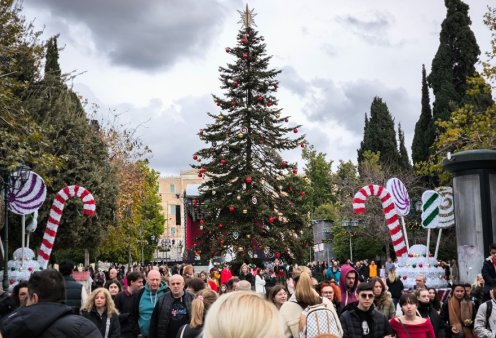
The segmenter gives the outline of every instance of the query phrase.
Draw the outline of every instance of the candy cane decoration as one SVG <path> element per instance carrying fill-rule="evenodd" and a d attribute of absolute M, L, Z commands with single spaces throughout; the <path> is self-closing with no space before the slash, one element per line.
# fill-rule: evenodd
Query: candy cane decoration
<path fill-rule="evenodd" d="M 407 250 L 405 242 L 398 219 L 398 215 L 397 215 L 391 194 L 382 186 L 376 185 L 368 185 L 360 189 L 355 195 L 353 201 L 353 207 L 355 214 L 360 214 L 366 212 L 365 203 L 369 196 L 377 196 L 381 201 L 388 229 L 392 240 L 395 253 L 397 258 L 407 254 Z"/>
<path fill-rule="evenodd" d="M 74 185 L 72 186 L 68 186 L 59 191 L 56 195 L 49 214 L 47 225 L 38 255 L 38 261 L 43 270 L 47 267 L 52 249 L 54 244 L 64 207 L 68 199 L 75 197 L 79 197 L 83 203 L 83 213 L 89 216 L 93 216 L 95 214 L 96 204 L 93 195 L 84 187 Z"/>

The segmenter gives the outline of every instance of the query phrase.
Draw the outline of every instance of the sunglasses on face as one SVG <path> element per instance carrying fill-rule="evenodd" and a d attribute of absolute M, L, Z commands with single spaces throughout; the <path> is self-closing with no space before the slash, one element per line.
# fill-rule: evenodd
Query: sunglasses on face
<path fill-rule="evenodd" d="M 360 293 L 360 297 L 364 299 L 370 299 L 374 298 L 374 294 L 366 294 L 362 293 L 361 295 Z"/>

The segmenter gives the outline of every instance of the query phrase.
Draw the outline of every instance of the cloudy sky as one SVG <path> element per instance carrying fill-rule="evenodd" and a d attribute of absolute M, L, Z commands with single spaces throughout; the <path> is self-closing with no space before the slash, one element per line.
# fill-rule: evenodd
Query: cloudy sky
<path fill-rule="evenodd" d="M 218 112 L 211 98 L 212 92 L 221 96 L 218 68 L 234 60 L 223 50 L 228 46 L 234 46 L 240 25 L 238 10 L 244 9 L 246 2 L 237 0 L 92 0 L 78 1 L 56 0 L 24 0 L 24 15 L 39 28 L 43 28 L 45 38 L 59 33 L 60 61 L 63 72 L 83 73 L 72 81 L 73 88 L 90 101 L 99 105 L 102 120 L 118 113 L 120 121 L 129 128 L 138 127 L 137 134 L 153 151 L 151 166 L 163 175 L 177 175 L 192 163 L 192 154 L 205 145 L 197 138 L 197 132 L 210 122 L 206 111 Z M 369 111 L 374 95 L 383 98 L 397 123 L 402 124 L 409 153 L 415 124 L 420 113 L 421 71 L 422 63 L 429 70 L 439 43 L 439 34 L 446 11 L 443 0 L 354 0 L 350 1 L 324 0 L 300 1 L 274 0 L 248 0 L 249 7 L 255 9 L 257 28 L 267 44 L 267 55 L 273 55 L 271 67 L 284 70 L 280 75 L 279 104 L 294 123 L 303 125 L 300 129 L 317 151 L 326 153 L 328 160 L 356 160 L 356 151 L 362 138 L 364 114 Z M 490 32 L 481 20 L 491 0 L 465 0 L 469 6 L 473 29 L 482 52 L 489 50 Z M 301 150 L 297 149 L 285 155 L 288 160 L 301 162 Z"/>

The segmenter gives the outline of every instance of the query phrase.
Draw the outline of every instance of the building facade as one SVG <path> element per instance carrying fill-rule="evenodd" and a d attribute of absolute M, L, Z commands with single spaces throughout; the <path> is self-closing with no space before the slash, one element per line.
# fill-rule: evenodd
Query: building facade
<path fill-rule="evenodd" d="M 158 242 L 158 249 L 155 255 L 156 260 L 173 261 L 181 261 L 183 252 L 185 247 L 185 236 L 184 195 L 186 190 L 189 185 L 197 185 L 202 183 L 202 178 L 198 177 L 198 171 L 194 169 L 179 172 L 179 176 L 167 176 L 159 178 L 159 191 L 163 213 L 165 218 L 164 231 Z"/>

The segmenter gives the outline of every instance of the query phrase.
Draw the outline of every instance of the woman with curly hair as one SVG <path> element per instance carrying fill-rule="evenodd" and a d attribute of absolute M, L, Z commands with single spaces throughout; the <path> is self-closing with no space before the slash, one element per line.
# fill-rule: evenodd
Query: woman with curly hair
<path fill-rule="evenodd" d="M 115 306 L 110 293 L 106 288 L 97 288 L 89 295 L 82 309 L 82 315 L 94 323 L 101 333 L 104 338 L 120 338 L 120 326 L 118 316 L 119 313 Z"/>
<path fill-rule="evenodd" d="M 374 287 L 373 291 L 374 295 L 374 304 L 376 309 L 383 314 L 389 319 L 393 318 L 396 312 L 394 304 L 391 297 L 387 291 L 384 283 L 381 278 L 376 277 L 371 279 L 372 284 L 373 283 Z"/>

